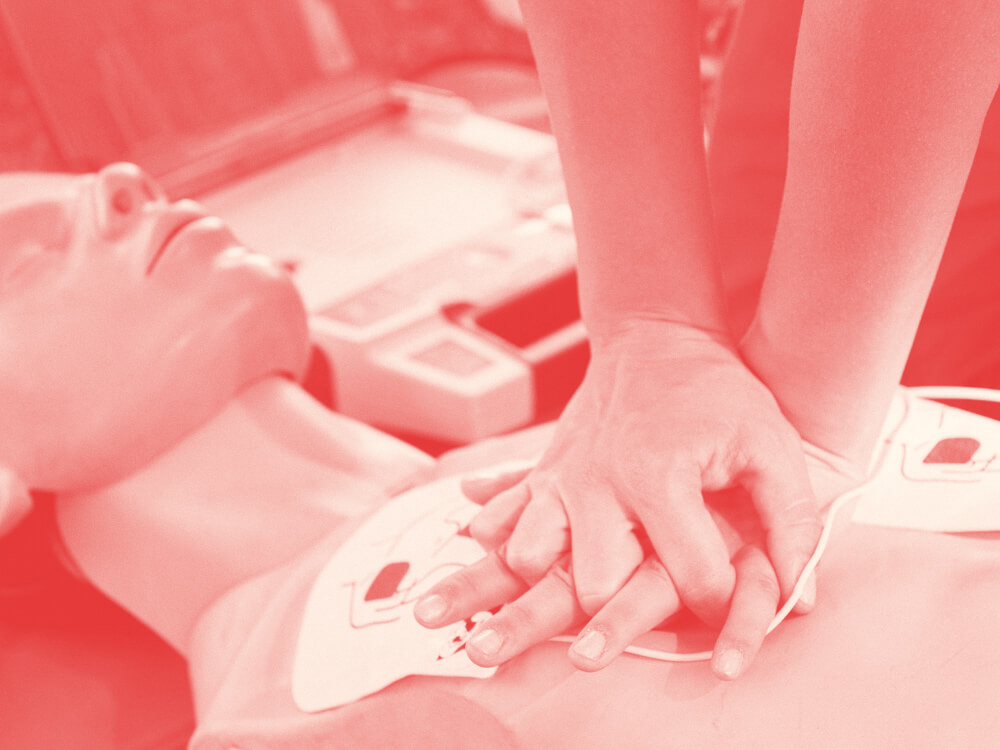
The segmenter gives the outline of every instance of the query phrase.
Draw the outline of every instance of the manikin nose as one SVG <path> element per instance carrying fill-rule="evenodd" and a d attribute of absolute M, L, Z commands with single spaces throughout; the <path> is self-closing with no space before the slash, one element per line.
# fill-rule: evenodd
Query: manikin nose
<path fill-rule="evenodd" d="M 106 167 L 97 174 L 96 194 L 98 221 L 102 233 L 109 237 L 119 236 L 131 226 L 142 213 L 143 208 L 148 204 L 166 200 L 166 196 L 151 178 L 138 166 L 127 163 L 117 163 Z"/>

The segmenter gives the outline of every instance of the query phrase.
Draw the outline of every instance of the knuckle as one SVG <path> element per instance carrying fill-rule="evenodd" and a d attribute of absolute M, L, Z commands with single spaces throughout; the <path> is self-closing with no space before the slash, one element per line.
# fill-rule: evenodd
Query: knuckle
<path fill-rule="evenodd" d="M 576 599 L 581 609 L 587 614 L 592 616 L 603 609 L 613 598 L 616 592 L 604 589 L 592 588 L 579 591 L 576 595 Z"/>
<path fill-rule="evenodd" d="M 573 577 L 565 568 L 560 565 L 555 565 L 550 568 L 546 575 L 546 579 L 550 587 L 554 589 L 553 593 L 558 594 L 575 596 L 575 589 Z"/>
<path fill-rule="evenodd" d="M 604 607 L 617 593 L 617 589 L 599 581 L 585 581 L 581 583 L 578 579 L 576 586 L 572 591 L 575 598 L 581 609 L 589 615 L 594 615 Z"/>
<path fill-rule="evenodd" d="M 767 529 L 768 533 L 780 532 L 786 534 L 792 532 L 804 544 L 808 542 L 815 543 L 822 532 L 823 526 L 815 501 L 811 498 L 805 498 L 784 505 L 774 510 L 767 520 Z"/>
<path fill-rule="evenodd" d="M 572 575 L 565 565 L 565 560 L 559 564 L 551 566 L 546 576 L 554 583 L 569 590 L 574 590 L 574 580 Z"/>
<path fill-rule="evenodd" d="M 741 579 L 740 584 L 755 592 L 760 596 L 765 597 L 769 600 L 778 601 L 780 598 L 780 588 L 776 577 L 762 570 L 757 569 L 744 573 Z"/>
<path fill-rule="evenodd" d="M 673 476 L 681 474 L 692 462 L 694 458 L 693 451 L 689 448 L 682 445 L 671 445 L 668 450 L 664 451 L 659 457 L 657 463 L 657 467 L 664 476 Z"/>
<path fill-rule="evenodd" d="M 662 458 L 651 456 L 645 451 L 632 450 L 619 457 L 615 471 L 615 475 L 633 504 L 652 504 L 658 501 L 658 495 L 662 493 L 662 487 L 658 479 L 663 476 L 669 476 L 673 463 L 673 452 L 666 452 Z"/>
<path fill-rule="evenodd" d="M 690 577 L 682 588 L 682 595 L 685 601 L 696 605 L 709 606 L 717 606 L 724 605 L 731 598 L 733 587 L 733 577 L 716 571 L 706 571 Z"/>
<path fill-rule="evenodd" d="M 469 525 L 469 532 L 476 541 L 492 544 L 501 540 L 503 533 L 503 529 L 495 520 L 488 516 L 481 513 L 473 518 Z"/>
<path fill-rule="evenodd" d="M 635 573 L 635 578 L 644 579 L 656 588 L 674 590 L 674 584 L 673 580 L 663 565 L 658 561 L 653 560 L 646 563 L 640 566 Z"/>
<path fill-rule="evenodd" d="M 545 576 L 553 561 L 539 551 L 519 545 L 508 545 L 504 554 L 504 560 L 508 568 L 516 575 L 527 583 L 535 583 Z"/>
<path fill-rule="evenodd" d="M 698 458 L 685 452 L 683 454 L 677 453 L 667 459 L 661 469 L 661 483 L 663 488 L 662 492 L 669 497 L 677 497 L 692 496 L 700 493 L 702 488 L 702 472 L 700 466 L 702 461 Z"/>
<path fill-rule="evenodd" d="M 785 540 L 785 544 L 789 545 L 798 552 L 806 555 L 810 554 L 815 547 L 822 533 L 823 526 L 819 519 L 802 518 L 792 522 L 773 524 L 767 531 L 769 540 L 778 535 Z"/>
<path fill-rule="evenodd" d="M 469 568 L 461 568 L 450 575 L 432 588 L 431 592 L 440 596 L 450 603 L 460 605 L 462 601 L 468 597 L 469 593 L 476 590 L 478 583 L 474 574 Z"/>
<path fill-rule="evenodd" d="M 537 630 L 540 625 L 540 618 L 535 609 L 517 600 L 508 604 L 495 616 L 489 620 L 490 627 L 503 634 L 505 641 L 511 640 L 521 633 L 531 633 Z"/>
<path fill-rule="evenodd" d="M 589 614 L 594 614 L 611 601 L 615 599 L 636 573 L 641 559 L 634 560 L 634 564 L 613 568 L 588 566 L 584 569 L 575 571 L 575 585 L 576 597 L 582 609 Z M 603 559 L 598 556 L 594 559 Z"/>
<path fill-rule="evenodd" d="M 592 619 L 590 627 L 600 630 L 609 635 L 609 639 L 615 635 L 628 631 L 636 621 L 642 619 L 643 614 L 643 602 L 626 597 L 617 597 L 612 599 Z"/>

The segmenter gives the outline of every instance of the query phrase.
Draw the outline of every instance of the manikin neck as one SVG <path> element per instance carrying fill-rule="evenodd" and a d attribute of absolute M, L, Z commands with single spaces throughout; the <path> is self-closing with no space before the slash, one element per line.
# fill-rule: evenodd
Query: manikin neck
<path fill-rule="evenodd" d="M 294 384 L 275 376 L 246 389 L 217 416 L 152 463 L 117 484 L 92 492 L 58 499 L 57 516 L 67 549 L 84 575 L 184 653 L 189 632 L 199 613 L 232 586 L 285 563 L 347 520 L 368 513 L 395 493 L 424 479 L 434 466 L 431 457 L 385 434 L 326 410 Z"/>

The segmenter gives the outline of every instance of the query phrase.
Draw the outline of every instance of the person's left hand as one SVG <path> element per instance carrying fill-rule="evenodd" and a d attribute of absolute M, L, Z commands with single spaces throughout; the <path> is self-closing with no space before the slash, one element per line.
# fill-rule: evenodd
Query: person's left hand
<path fill-rule="evenodd" d="M 508 567 L 501 551 L 491 550 L 484 559 L 454 574 L 434 587 L 418 604 L 415 613 L 420 623 L 435 628 L 501 605 L 507 605 L 475 630 L 466 647 L 471 660 L 484 667 L 503 663 L 532 646 L 588 622 L 578 603 L 568 554 L 531 587 Z M 733 492 L 720 494 L 709 506 L 732 552 L 737 581 L 727 618 L 719 635 L 712 667 L 721 678 L 734 679 L 754 656 L 778 607 L 780 591 L 774 570 L 762 548 L 763 536 L 746 501 L 733 502 Z M 649 554 L 624 586 L 589 622 L 568 653 L 576 667 L 590 672 L 605 667 L 637 637 L 649 631 L 681 609 L 681 602 L 670 576 L 654 554 Z M 475 495 L 474 485 L 467 485 L 469 494 Z"/>
<path fill-rule="evenodd" d="M 484 559 L 442 581 L 422 598 L 415 611 L 418 621 L 428 627 L 439 627 L 506 603 L 506 607 L 478 627 L 465 648 L 471 660 L 485 667 L 503 663 L 536 644 L 587 623 L 568 652 L 571 660 L 581 670 L 594 671 L 605 667 L 637 637 L 653 629 L 682 608 L 672 580 L 654 555 L 648 555 L 626 584 L 590 621 L 578 605 L 568 554 L 537 583 L 530 587 L 505 564 L 502 550 L 491 550 Z M 721 679 L 734 679 L 741 674 L 757 653 L 781 601 L 777 577 L 764 549 L 765 534 L 758 517 L 738 487 L 727 491 L 706 494 L 706 504 L 730 551 L 737 578 L 727 618 L 716 640 L 711 667 Z M 806 444 L 807 470 L 821 505 L 825 505 L 860 482 L 863 474 L 842 459 Z M 487 502 L 501 485 L 514 486 L 526 472 L 513 472 L 487 481 L 473 480 L 462 483 L 465 493 L 474 501 Z M 793 610 L 802 614 L 812 608 L 807 594 Z"/>

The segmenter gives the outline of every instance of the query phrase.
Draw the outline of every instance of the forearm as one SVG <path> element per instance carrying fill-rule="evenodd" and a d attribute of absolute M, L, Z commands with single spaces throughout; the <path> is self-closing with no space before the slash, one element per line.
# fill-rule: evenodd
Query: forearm
<path fill-rule="evenodd" d="M 597 343 L 632 317 L 674 320 L 714 329 L 724 328 L 706 172 L 700 104 L 697 7 L 691 0 L 646 0 L 630 3 L 565 0 L 522 0 L 522 7 L 559 144 L 579 248 L 580 293 L 584 320 Z"/>
<path fill-rule="evenodd" d="M 1000 76 L 1000 53 L 995 41 L 1000 25 L 1000 11 L 973 2 L 920 7 L 919 11 L 902 15 L 896 5 L 867 0 L 843 0 L 825 3 L 805 2 L 792 87 L 788 171 L 775 242 L 756 318 L 742 345 L 746 360 L 775 393 L 784 410 L 806 439 L 864 466 L 904 366 L 972 162 L 982 122 Z"/>

